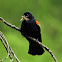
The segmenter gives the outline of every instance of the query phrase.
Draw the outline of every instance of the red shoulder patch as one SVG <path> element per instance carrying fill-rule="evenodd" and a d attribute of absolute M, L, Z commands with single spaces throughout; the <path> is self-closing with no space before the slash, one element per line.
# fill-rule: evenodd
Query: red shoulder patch
<path fill-rule="evenodd" d="M 36 24 L 40 26 L 40 23 L 36 20 L 35 19 Z"/>

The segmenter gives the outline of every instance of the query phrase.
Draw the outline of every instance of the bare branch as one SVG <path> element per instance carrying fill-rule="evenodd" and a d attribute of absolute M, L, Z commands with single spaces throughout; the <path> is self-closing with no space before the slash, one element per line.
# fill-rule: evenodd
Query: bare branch
<path fill-rule="evenodd" d="M 23 33 L 25 36 L 38 43 L 41 47 L 45 48 L 45 50 L 46 50 L 50 53 L 52 57 L 55 61 L 56 62 L 58 62 L 56 58 L 50 49 L 40 42 L 36 39 L 28 36 Z M 0 21 L 1 19 L 3 23 L 4 21 L 4 23 L 12 28 L 13 28 L 21 32 L 21 30 L 17 27 L 15 26 L 14 28 L 14 25 L 12 25 L 4 20 L 3 18 L 0 18 Z"/>
<path fill-rule="evenodd" d="M 1 60 L 0 61 L 2 61 L 8 58 L 8 56 L 9 56 L 12 62 L 14 62 L 13 57 L 12 59 L 11 52 L 17 62 L 20 62 L 18 58 L 16 56 L 11 48 L 8 43 L 2 32 L 0 30 L 0 39 L 2 42 L 5 48 L 8 53 L 7 57 Z"/>
<path fill-rule="evenodd" d="M 20 29 L 14 25 L 11 24 L 6 21 L 2 18 L 0 16 L 0 20 L 8 26 L 10 26 L 10 27 L 19 31 L 20 31 Z"/>
<path fill-rule="evenodd" d="M 50 49 L 40 42 L 34 38 L 27 36 L 29 38 L 35 42 L 36 42 L 42 47 L 46 49 L 44 50 L 46 50 L 50 53 L 52 57 L 55 61 L 56 62 L 58 62 L 56 58 Z"/>
<path fill-rule="evenodd" d="M 2 61 L 8 58 L 8 55 L 13 62 L 12 56 L 10 54 L 8 49 L 9 47 L 7 49 L 7 47 L 4 41 L 0 35 L 0 40 L 1 40 L 5 48 L 8 53 L 7 57 L 3 58 L 5 59 L 0 60 L 1 61 Z"/>

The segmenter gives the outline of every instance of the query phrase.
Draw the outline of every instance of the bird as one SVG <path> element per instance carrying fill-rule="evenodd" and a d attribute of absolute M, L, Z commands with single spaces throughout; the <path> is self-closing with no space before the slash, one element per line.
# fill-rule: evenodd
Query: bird
<path fill-rule="evenodd" d="M 28 40 L 29 44 L 29 49 L 28 54 L 33 55 L 41 55 L 45 52 L 43 48 L 43 47 L 40 46 L 40 45 L 29 38 L 27 36 L 29 36 L 33 38 L 34 38 L 40 42 L 42 42 L 41 36 L 40 23 L 36 20 L 32 14 L 32 13 L 29 12 L 25 12 L 23 15 L 21 20 L 23 20 L 23 22 L 22 22 L 20 30 L 21 30 L 21 34 Z M 28 35 L 26 36 L 24 35 Z"/>

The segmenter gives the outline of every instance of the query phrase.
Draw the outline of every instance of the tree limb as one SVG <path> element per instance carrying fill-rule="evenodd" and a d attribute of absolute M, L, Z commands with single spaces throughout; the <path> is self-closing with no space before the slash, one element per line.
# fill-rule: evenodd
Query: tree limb
<path fill-rule="evenodd" d="M 2 18 L 0 16 L 0 20 L 8 26 L 19 31 L 20 31 L 20 29 L 14 25 L 11 24 L 6 21 Z"/>
<path fill-rule="evenodd" d="M 34 38 L 27 36 L 29 38 L 40 45 L 41 47 L 45 48 L 45 50 L 49 52 L 54 60 L 56 61 L 54 62 L 58 62 L 56 58 L 50 49 L 40 42 Z"/>
<path fill-rule="evenodd" d="M 58 62 L 56 58 L 50 49 L 40 42 L 36 39 L 28 36 L 23 33 L 25 36 L 29 38 L 35 42 L 37 42 L 41 47 L 45 48 L 45 50 L 49 52 L 52 57 L 55 61 L 56 62 Z M 7 26 L 11 26 L 10 27 L 15 29 L 21 32 L 21 30 L 17 27 L 13 25 L 12 25 L 4 20 L 3 18 L 0 18 L 0 21 L 1 19 L 3 23 L 4 22 Z"/>

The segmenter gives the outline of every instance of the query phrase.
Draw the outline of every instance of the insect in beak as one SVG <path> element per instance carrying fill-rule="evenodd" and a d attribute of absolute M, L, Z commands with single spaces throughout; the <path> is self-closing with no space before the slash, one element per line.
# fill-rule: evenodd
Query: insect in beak
<path fill-rule="evenodd" d="M 22 16 L 22 17 L 20 21 L 25 20 L 23 18 L 26 16 Z"/>
<path fill-rule="evenodd" d="M 20 21 L 24 20 L 28 21 L 29 19 L 27 17 L 23 16 L 22 17 Z"/>

